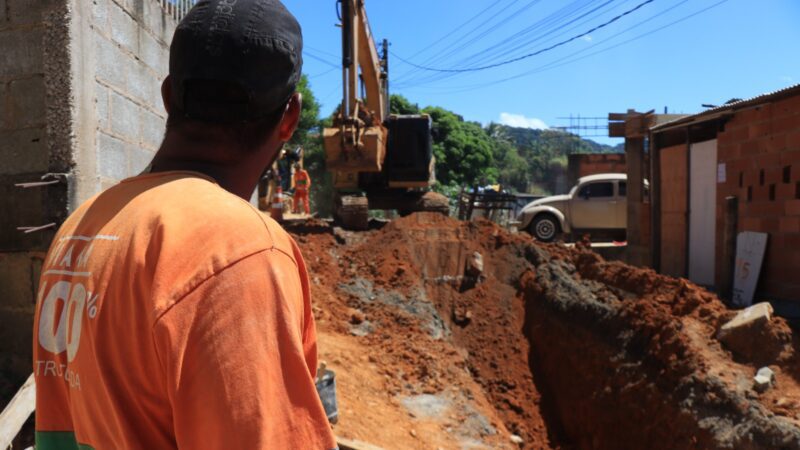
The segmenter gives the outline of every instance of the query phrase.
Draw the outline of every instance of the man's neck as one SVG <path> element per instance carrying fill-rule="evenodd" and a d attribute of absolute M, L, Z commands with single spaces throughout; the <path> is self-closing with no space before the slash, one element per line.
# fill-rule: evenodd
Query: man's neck
<path fill-rule="evenodd" d="M 211 177 L 224 189 L 246 200 L 250 200 L 261 174 L 258 168 L 258 162 L 246 157 L 237 159 L 224 156 L 232 152 L 220 144 L 208 143 L 199 144 L 186 142 L 179 136 L 169 133 L 161 147 L 154 158 L 150 172 L 154 173 L 172 171 L 191 171 L 200 173 Z"/>

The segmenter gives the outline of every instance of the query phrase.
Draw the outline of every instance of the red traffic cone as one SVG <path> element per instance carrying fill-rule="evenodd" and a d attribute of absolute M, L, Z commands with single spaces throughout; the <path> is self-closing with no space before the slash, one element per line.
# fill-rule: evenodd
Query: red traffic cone
<path fill-rule="evenodd" d="M 272 200 L 271 209 L 271 217 L 278 222 L 283 222 L 283 197 L 282 188 L 280 184 L 278 184 L 274 195 Z"/>

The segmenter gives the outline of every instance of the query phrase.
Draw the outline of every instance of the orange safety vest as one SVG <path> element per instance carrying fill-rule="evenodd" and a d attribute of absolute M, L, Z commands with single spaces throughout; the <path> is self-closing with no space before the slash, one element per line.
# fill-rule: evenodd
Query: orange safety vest
<path fill-rule="evenodd" d="M 294 177 L 295 186 L 296 190 L 304 192 L 308 192 L 311 184 L 311 181 L 307 171 L 303 170 L 298 170 L 300 171 L 295 172 Z"/>

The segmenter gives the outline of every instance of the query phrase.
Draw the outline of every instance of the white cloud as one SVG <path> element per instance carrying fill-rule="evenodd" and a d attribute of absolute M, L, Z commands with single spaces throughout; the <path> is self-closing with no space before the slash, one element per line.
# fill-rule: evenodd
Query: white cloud
<path fill-rule="evenodd" d="M 781 76 L 781 81 L 788 83 L 790 83 L 794 81 L 793 77 L 788 75 L 785 75 Z"/>
<path fill-rule="evenodd" d="M 586 42 L 591 42 L 593 41 L 593 37 L 590 35 L 586 35 L 581 38 Z"/>
<path fill-rule="evenodd" d="M 549 128 L 542 119 L 525 117 L 524 115 L 507 113 L 503 112 L 500 115 L 499 123 L 503 125 L 520 128 L 543 129 Z"/>

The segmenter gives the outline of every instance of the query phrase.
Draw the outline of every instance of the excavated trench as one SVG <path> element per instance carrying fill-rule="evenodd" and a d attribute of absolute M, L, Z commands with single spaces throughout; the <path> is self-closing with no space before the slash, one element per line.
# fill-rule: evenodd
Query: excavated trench
<path fill-rule="evenodd" d="M 490 401 L 492 411 L 476 413 L 482 429 L 463 431 L 472 446 L 496 447 L 500 428 L 514 435 L 513 445 L 529 448 L 624 449 L 800 449 L 800 397 L 797 343 L 786 323 L 777 318 L 757 337 L 761 344 L 755 352 L 731 353 L 714 338 L 718 327 L 732 316 L 716 297 L 689 283 L 603 259 L 579 245 L 577 249 L 535 243 L 526 235 L 513 235 L 488 222 L 463 223 L 435 214 L 416 214 L 361 235 L 337 231 L 337 244 L 327 245 L 333 269 L 319 285 L 337 284 L 326 305 L 333 316 L 360 317 L 339 325 L 340 331 L 364 338 L 375 351 L 370 360 L 401 376 L 398 383 L 389 382 L 388 391 L 405 402 L 429 401 L 455 384 L 470 398 L 469 388 L 460 380 L 459 369 L 466 371 Z M 767 364 L 778 374 L 777 385 L 765 393 L 756 393 L 751 382 L 756 369 Z M 305 253 L 320 242 L 295 229 Z M 311 264 L 312 277 L 326 263 Z M 503 423 L 492 426 L 488 417 L 498 417 Z"/>

